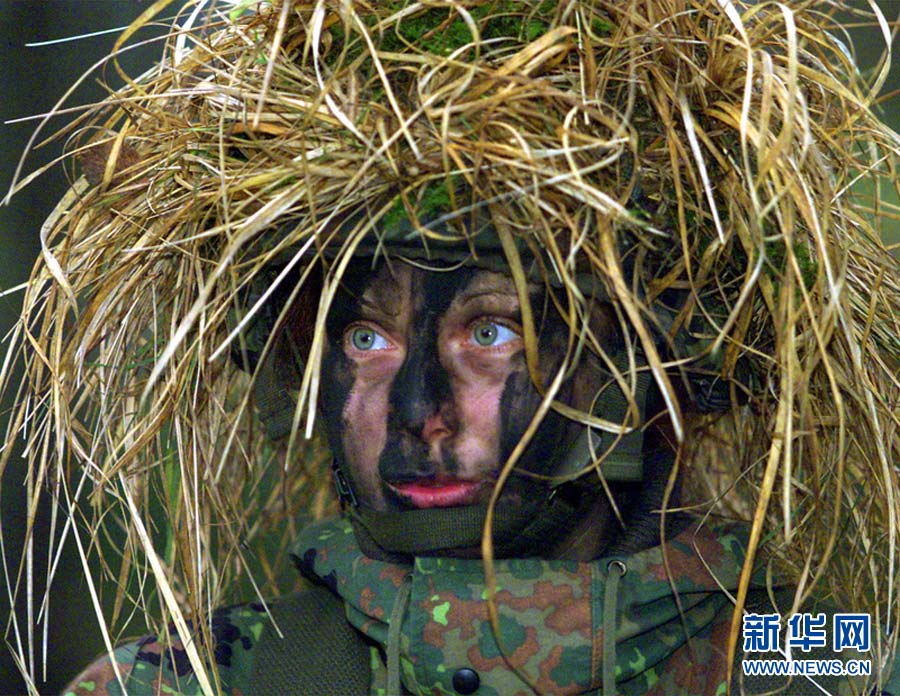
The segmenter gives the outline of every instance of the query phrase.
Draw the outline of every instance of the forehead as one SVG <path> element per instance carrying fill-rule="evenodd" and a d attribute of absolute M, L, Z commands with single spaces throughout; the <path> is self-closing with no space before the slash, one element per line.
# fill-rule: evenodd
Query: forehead
<path fill-rule="evenodd" d="M 401 313 L 406 309 L 444 311 L 452 304 L 464 303 L 480 297 L 493 295 L 516 298 L 516 289 L 513 279 L 507 274 L 473 268 L 446 270 L 427 270 L 404 263 L 395 263 L 390 265 L 383 264 L 377 269 L 369 269 L 356 277 L 360 303 L 366 308 L 376 308 L 381 312 L 393 315 Z"/>

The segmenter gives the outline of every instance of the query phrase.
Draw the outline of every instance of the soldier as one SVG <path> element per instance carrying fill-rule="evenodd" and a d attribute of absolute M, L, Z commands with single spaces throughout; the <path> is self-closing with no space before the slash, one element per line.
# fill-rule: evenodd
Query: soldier
<path fill-rule="evenodd" d="M 19 331 L 40 352 L 26 359 L 28 396 L 13 427 L 26 427 L 35 476 L 56 480 L 72 514 L 91 499 L 105 518 L 116 511 L 129 536 L 125 561 L 150 569 L 170 627 L 112 650 L 73 681 L 73 693 L 520 693 L 717 694 L 726 692 L 867 693 L 900 679 L 893 666 L 898 452 L 898 264 L 885 250 L 856 179 L 895 185 L 898 140 L 869 109 L 870 92 L 836 37 L 832 5 L 711 3 L 704 1 L 706 0 L 287 4 L 186 21 L 159 68 L 98 107 L 76 152 L 84 174 L 45 227 L 45 254 L 30 286 Z M 208 612 L 262 519 L 283 502 L 259 508 L 260 489 L 320 511 L 317 431 L 326 439 L 342 513 L 305 526 L 287 553 L 312 586 L 281 599 Z M 792 650 L 828 661 L 828 675 L 745 676 L 742 659 Z M 869 617 L 868 641 L 823 642 L 824 625 L 850 614 Z M 265 489 L 264 461 L 276 461 L 282 479 Z M 869 674 L 853 672 L 852 659 L 873 666 Z"/>

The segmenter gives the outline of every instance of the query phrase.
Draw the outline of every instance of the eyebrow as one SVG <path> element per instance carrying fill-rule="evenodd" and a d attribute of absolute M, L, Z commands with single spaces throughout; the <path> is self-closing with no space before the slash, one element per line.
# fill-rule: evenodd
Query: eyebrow
<path fill-rule="evenodd" d="M 384 277 L 376 277 L 369 282 L 358 296 L 357 309 L 355 313 L 358 317 L 371 320 L 380 323 L 394 323 L 403 312 L 405 302 L 399 289 L 399 285 Z"/>
<path fill-rule="evenodd" d="M 495 298 L 502 299 L 512 299 L 518 301 L 518 294 L 515 292 L 510 292 L 499 290 L 482 290 L 469 293 L 465 292 L 460 293 L 458 300 L 463 306 L 464 305 L 486 297 L 491 299 Z"/>
<path fill-rule="evenodd" d="M 376 320 L 393 320 L 400 315 L 401 309 L 398 302 L 384 301 L 378 303 L 377 299 L 373 300 L 368 299 L 364 294 L 359 300 L 357 314 L 361 317 Z"/>

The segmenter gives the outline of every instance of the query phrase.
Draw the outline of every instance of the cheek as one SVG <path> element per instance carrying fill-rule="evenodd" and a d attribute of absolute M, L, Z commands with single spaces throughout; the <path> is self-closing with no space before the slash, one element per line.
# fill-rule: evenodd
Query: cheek
<path fill-rule="evenodd" d="M 342 442 L 345 460 L 350 470 L 356 489 L 362 496 L 365 503 L 372 504 L 381 499 L 381 488 L 378 473 L 378 461 L 386 442 L 386 426 L 389 408 L 388 403 L 389 388 L 385 385 L 365 386 L 356 383 L 350 391 L 342 415 Z"/>
<path fill-rule="evenodd" d="M 330 341 L 326 346 L 322 369 L 321 406 L 329 442 L 336 456 L 344 462 L 350 473 L 355 492 L 361 502 L 370 506 L 378 505 L 381 498 L 381 489 L 377 474 L 377 461 L 386 439 L 385 431 L 387 416 L 387 397 L 389 386 L 385 384 L 370 384 L 360 368 L 345 355 L 342 349 L 334 349 Z"/>
<path fill-rule="evenodd" d="M 528 371 L 524 368 L 511 376 L 503 394 L 500 410 L 502 415 L 501 438 L 501 458 L 507 458 L 520 440 L 541 404 L 542 397 L 531 381 Z M 525 470 L 537 473 L 549 473 L 569 441 L 569 421 L 551 408 L 544 416 L 517 465 Z M 560 367 L 562 355 L 565 351 L 565 341 L 561 338 L 558 342 L 548 341 L 551 349 L 541 349 L 541 372 L 546 382 L 555 377 Z M 571 381 L 564 384 L 556 396 L 557 400 L 572 405 Z"/>
<path fill-rule="evenodd" d="M 461 426 L 461 432 L 455 444 L 455 456 L 464 468 L 471 470 L 497 470 L 506 458 L 502 456 L 504 433 L 504 395 L 509 389 L 509 385 L 517 381 L 517 374 L 522 373 L 527 384 L 528 378 L 521 353 L 505 354 L 499 352 L 492 354 L 467 348 L 460 341 L 456 343 L 451 342 L 442 362 L 450 374 L 455 403 Z"/>
<path fill-rule="evenodd" d="M 510 375 L 502 394 L 500 406 L 501 419 L 500 434 L 500 452 L 503 459 L 508 458 L 512 451 L 521 439 L 540 403 L 541 397 L 533 385 L 527 370 L 523 369 Z M 524 463 L 531 458 L 534 448 L 535 442 L 533 439 L 524 457 L 519 461 Z M 532 465 L 526 468 L 533 470 Z"/>
<path fill-rule="evenodd" d="M 463 384 L 453 386 L 457 396 L 456 400 L 461 422 L 463 426 L 463 436 L 457 444 L 456 455 L 461 462 L 490 462 L 490 469 L 498 465 L 500 434 L 500 408 L 503 389 L 503 384 L 486 386 Z"/>

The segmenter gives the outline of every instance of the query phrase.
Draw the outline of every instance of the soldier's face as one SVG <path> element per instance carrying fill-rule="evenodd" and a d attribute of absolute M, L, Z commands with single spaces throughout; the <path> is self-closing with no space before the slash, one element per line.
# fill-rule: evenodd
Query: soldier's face
<path fill-rule="evenodd" d="M 378 510 L 458 506 L 487 501 L 500 468 L 524 432 L 541 400 L 529 377 L 524 358 L 519 302 L 511 277 L 471 268 L 447 272 L 425 271 L 400 263 L 374 270 L 360 269 L 350 274 L 329 315 L 321 389 L 323 414 L 332 448 L 350 472 L 356 496 L 362 505 Z M 521 469 L 544 472 L 568 426 L 561 417 L 547 417 L 520 462 Z M 557 366 L 565 350 L 566 330 L 553 310 L 541 316 L 542 302 L 532 302 L 542 324 L 539 339 L 542 369 L 548 372 Z M 524 495 L 524 483 L 514 479 L 508 487 L 508 496 Z"/>

